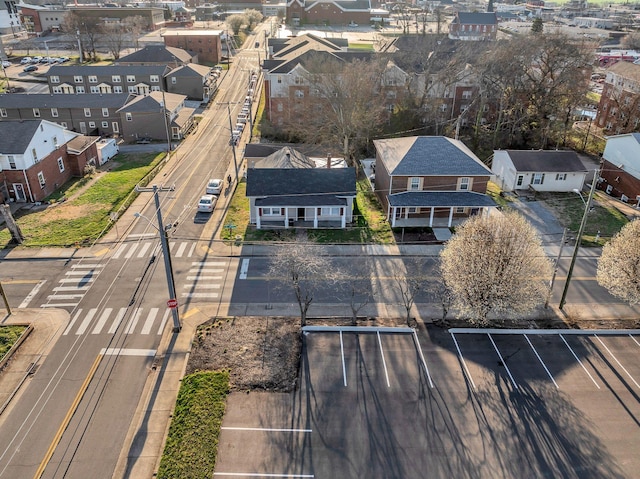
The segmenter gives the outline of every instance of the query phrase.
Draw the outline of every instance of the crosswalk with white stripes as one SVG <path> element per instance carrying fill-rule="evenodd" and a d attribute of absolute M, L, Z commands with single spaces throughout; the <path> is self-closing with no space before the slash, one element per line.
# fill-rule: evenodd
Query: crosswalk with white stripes
<path fill-rule="evenodd" d="M 127 318 L 127 308 L 104 308 L 98 316 L 98 308 L 92 308 L 85 312 L 81 309 L 77 310 L 62 335 L 78 335 L 89 334 L 93 335 L 104 334 L 113 335 L 124 320 L 124 334 L 128 335 L 137 334 L 143 335 L 162 334 L 163 330 L 170 315 L 170 310 L 166 309 L 161 316 L 159 308 L 133 308 Z"/>
<path fill-rule="evenodd" d="M 79 263 L 70 266 L 70 271 L 65 272 L 65 277 L 58 281 L 58 285 L 52 289 L 52 294 L 47 296 L 47 302 L 41 305 L 42 308 L 53 307 L 59 308 L 64 307 L 73 307 L 77 305 L 89 289 L 102 270 L 103 265 L 96 263 Z"/>
<path fill-rule="evenodd" d="M 121 259 L 128 260 L 135 258 L 145 258 L 158 253 L 160 248 L 159 241 L 151 239 L 137 242 L 127 242 L 123 243 L 116 249 L 111 257 L 112 261 Z M 178 242 L 170 241 L 169 246 L 172 258 L 190 258 L 194 255 L 197 242 L 193 241 L 182 241 Z"/>
<path fill-rule="evenodd" d="M 182 289 L 181 297 L 194 299 L 199 298 L 218 298 L 220 289 L 222 285 L 224 267 L 226 263 L 221 261 L 204 261 L 200 262 L 193 262 L 189 270 L 188 275 Z"/>

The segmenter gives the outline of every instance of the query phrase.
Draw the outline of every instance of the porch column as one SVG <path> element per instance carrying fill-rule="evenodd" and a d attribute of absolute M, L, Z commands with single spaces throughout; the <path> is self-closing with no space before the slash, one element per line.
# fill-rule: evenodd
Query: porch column
<path fill-rule="evenodd" d="M 341 213 L 341 227 L 344 228 L 346 227 L 346 208 L 342 208 L 340 209 Z"/>
<path fill-rule="evenodd" d="M 318 208 L 316 207 L 313 208 L 314 212 L 314 228 L 317 229 L 318 227 Z"/>
<path fill-rule="evenodd" d="M 284 209 L 285 211 L 285 216 L 284 225 L 285 229 L 288 229 L 288 223 L 289 225 L 288 216 L 288 208 L 285 207 Z"/>
<path fill-rule="evenodd" d="M 430 216 L 429 223 L 429 227 L 433 227 L 433 223 L 435 207 L 432 206 L 430 210 Z"/>
<path fill-rule="evenodd" d="M 396 207 L 392 207 L 392 217 L 391 226 L 394 227 L 396 226 Z"/>
<path fill-rule="evenodd" d="M 453 217 L 454 207 L 450 207 L 450 210 L 448 223 L 448 227 L 451 227 L 452 225 L 452 221 Z"/>
<path fill-rule="evenodd" d="M 256 216 L 256 225 L 257 229 L 261 229 L 261 217 L 262 209 L 260 208 L 256 208 L 257 213 Z"/>

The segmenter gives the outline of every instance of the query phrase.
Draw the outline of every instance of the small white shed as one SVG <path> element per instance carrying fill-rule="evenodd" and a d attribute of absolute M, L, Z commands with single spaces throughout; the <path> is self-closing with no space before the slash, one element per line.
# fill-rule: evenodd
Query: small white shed
<path fill-rule="evenodd" d="M 575 189 L 581 190 L 585 182 L 587 170 L 575 151 L 541 150 L 495 150 L 493 158 L 492 171 L 496 176 L 497 181 L 503 191 L 525 190 L 531 188 L 537 191 L 558 192 L 570 192 Z"/>
<path fill-rule="evenodd" d="M 97 142 L 96 147 L 97 145 L 98 157 L 99 165 L 102 165 L 118 154 L 119 150 L 116 140 L 112 138 L 113 139 L 102 139 Z"/>

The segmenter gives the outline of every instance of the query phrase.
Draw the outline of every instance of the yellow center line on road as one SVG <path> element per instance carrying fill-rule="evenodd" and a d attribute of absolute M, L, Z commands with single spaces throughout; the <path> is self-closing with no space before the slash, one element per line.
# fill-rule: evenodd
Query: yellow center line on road
<path fill-rule="evenodd" d="M 35 474 L 33 479 L 40 479 L 54 452 L 60 441 L 74 414 L 92 379 L 102 359 L 103 355 L 99 354 L 92 365 L 77 394 L 64 419 L 59 428 Z"/>

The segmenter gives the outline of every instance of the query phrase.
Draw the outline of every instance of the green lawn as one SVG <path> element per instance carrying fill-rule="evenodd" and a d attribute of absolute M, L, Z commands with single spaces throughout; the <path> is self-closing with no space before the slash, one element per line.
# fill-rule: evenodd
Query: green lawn
<path fill-rule="evenodd" d="M 182 381 L 163 454 L 157 475 L 157 479 L 175 479 L 179 478 L 200 479 L 211 479 L 214 472 L 220 430 L 225 410 L 226 397 L 229 391 L 229 372 L 198 372 L 184 377 Z"/>
<path fill-rule="evenodd" d="M 71 200 L 66 201 L 81 190 L 91 178 L 74 179 L 66 184 L 49 199 L 53 205 L 39 211 L 27 212 L 15 218 L 25 238 L 24 246 L 69 246 L 77 244 L 89 244 L 105 233 L 111 225 L 110 214 L 128 206 L 135 197 L 134 187 L 164 158 L 165 154 L 148 153 L 135 155 L 117 155 L 112 161 L 119 166 L 105 173 L 90 187 Z M 6 247 L 10 242 L 10 234 L 6 228 L 0 231 L 0 247 Z"/>
<path fill-rule="evenodd" d="M 0 360 L 2 359 L 24 332 L 28 328 L 25 326 L 0 326 Z"/>

